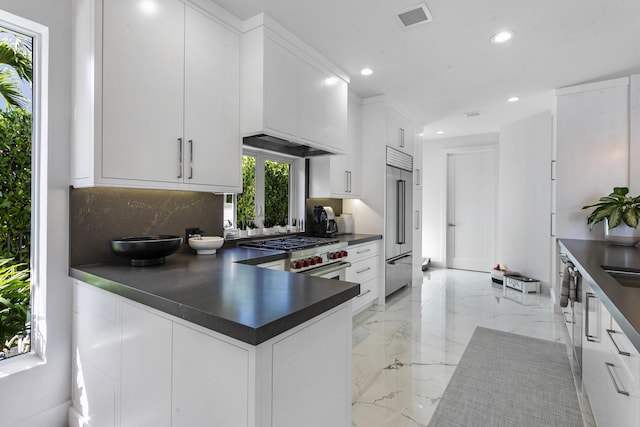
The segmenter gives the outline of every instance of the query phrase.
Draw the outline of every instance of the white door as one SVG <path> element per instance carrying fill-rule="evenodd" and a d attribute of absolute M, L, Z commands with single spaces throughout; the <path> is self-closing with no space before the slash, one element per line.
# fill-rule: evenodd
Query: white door
<path fill-rule="evenodd" d="M 449 154 L 447 162 L 447 267 L 452 268 L 480 271 L 489 271 L 492 263 L 494 242 L 495 188 L 496 179 L 495 164 L 495 154 L 493 150 Z"/>

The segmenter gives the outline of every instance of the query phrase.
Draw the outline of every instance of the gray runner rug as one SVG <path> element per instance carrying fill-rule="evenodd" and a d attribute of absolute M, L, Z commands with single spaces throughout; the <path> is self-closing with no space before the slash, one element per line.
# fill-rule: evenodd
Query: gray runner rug
<path fill-rule="evenodd" d="M 583 421 L 566 348 L 564 344 L 483 328 L 477 327 L 427 427 L 532 426 L 570 426 L 583 427 Z"/>

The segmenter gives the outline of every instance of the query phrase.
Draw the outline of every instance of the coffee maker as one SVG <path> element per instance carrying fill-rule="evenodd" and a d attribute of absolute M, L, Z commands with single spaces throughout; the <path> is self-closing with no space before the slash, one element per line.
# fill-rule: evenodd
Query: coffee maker
<path fill-rule="evenodd" d="M 338 231 L 334 212 L 332 208 L 328 206 L 314 206 L 313 214 L 312 233 L 313 236 L 324 237 L 333 237 Z"/>

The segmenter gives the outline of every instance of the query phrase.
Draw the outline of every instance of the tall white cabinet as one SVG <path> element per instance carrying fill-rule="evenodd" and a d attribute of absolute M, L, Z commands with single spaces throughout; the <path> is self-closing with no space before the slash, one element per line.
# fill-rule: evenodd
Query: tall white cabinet
<path fill-rule="evenodd" d="M 73 183 L 74 187 L 101 186 L 176 189 L 203 191 L 239 191 L 241 187 L 240 87 L 240 22 L 212 4 L 206 8 L 173 0 L 159 0 L 145 7 L 141 3 L 122 0 L 74 0 L 74 70 Z"/>
<path fill-rule="evenodd" d="M 629 134 L 630 117 L 629 110 L 629 77 L 560 89 L 557 92 L 556 119 L 556 144 L 555 187 L 556 198 L 555 227 L 557 237 L 583 239 L 603 239 L 603 230 L 599 227 L 589 230 L 586 221 L 589 211 L 581 210 L 582 206 L 595 203 L 600 197 L 611 193 L 614 187 L 629 186 L 629 149 L 630 145 Z"/>

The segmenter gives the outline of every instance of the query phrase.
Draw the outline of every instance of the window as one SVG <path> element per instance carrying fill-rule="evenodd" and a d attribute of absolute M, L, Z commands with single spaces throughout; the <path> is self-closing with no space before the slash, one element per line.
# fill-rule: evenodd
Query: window
<path fill-rule="evenodd" d="M 46 113 L 47 93 L 48 29 L 41 25 L 0 10 L 0 88 L 0 98 L 0 150 L 2 150 L 0 172 L 0 238 L 3 246 L 0 255 L 3 273 L 0 284 L 12 299 L 5 293 L 0 304 L 1 335 L 0 350 L 5 349 L 0 370 L 0 377 L 43 363 L 46 335 L 45 297 L 47 216 L 45 212 L 47 196 L 47 168 L 46 155 L 48 122 Z M 27 352 L 35 357 L 9 357 Z"/>
<path fill-rule="evenodd" d="M 30 290 L 31 252 L 30 236 L 31 228 L 32 117 L 31 110 L 32 88 L 32 38 L 4 27 L 0 27 L 0 239 L 2 243 L 0 250 L 0 359 L 6 358 L 28 352 L 30 348 L 30 318 L 31 296 Z"/>
<path fill-rule="evenodd" d="M 241 230 L 267 228 L 290 225 L 294 210 L 295 203 L 294 178 L 294 163 L 292 159 L 265 152 L 245 150 L 242 160 L 243 182 L 243 192 L 236 195 L 225 195 L 225 211 L 224 218 L 226 226 L 231 223 Z M 234 208 L 229 208 L 230 201 Z"/>

